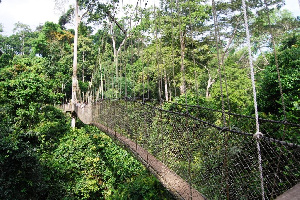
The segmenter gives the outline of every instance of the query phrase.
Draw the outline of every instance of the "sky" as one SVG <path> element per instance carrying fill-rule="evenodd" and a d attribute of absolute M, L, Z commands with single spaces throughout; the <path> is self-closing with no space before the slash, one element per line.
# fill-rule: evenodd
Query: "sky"
<path fill-rule="evenodd" d="M 0 4 L 0 23 L 3 25 L 4 29 L 3 35 L 11 35 L 13 32 L 14 24 L 18 22 L 29 25 L 33 31 L 39 25 L 43 24 L 47 21 L 51 21 L 57 23 L 61 12 L 55 9 L 55 0 L 3 0 Z M 297 0 L 286 0 L 286 4 L 285 8 L 292 11 L 295 16 L 300 16 L 300 6 Z M 136 2 L 136 0 L 124 0 L 124 4 L 127 2 Z M 72 2 L 72 0 L 69 1 Z"/>

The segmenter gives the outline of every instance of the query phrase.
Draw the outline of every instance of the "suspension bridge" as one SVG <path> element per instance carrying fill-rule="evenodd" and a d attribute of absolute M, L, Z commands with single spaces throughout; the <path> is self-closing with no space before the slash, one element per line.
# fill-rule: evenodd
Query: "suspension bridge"
<path fill-rule="evenodd" d="M 185 78 L 186 69 L 184 65 L 185 53 L 184 34 L 180 31 L 179 37 L 181 48 L 179 65 L 182 76 L 180 86 L 181 96 L 185 97 L 185 103 L 170 101 L 168 94 L 166 71 L 160 69 L 160 64 L 164 63 L 161 46 L 157 44 L 156 62 L 157 68 L 160 74 L 158 80 L 158 98 L 155 100 L 148 98 L 145 84 L 147 75 L 145 71 L 142 72 L 142 94 L 128 95 L 128 86 L 117 85 L 112 77 L 112 88 L 116 93 L 115 98 L 104 98 L 103 91 L 109 91 L 107 82 L 103 83 L 103 78 L 101 73 L 101 84 L 98 92 L 88 91 L 84 99 L 76 85 L 76 79 L 73 79 L 72 103 L 62 105 L 65 112 L 70 112 L 84 123 L 96 126 L 129 151 L 148 168 L 177 199 L 279 199 L 300 199 L 299 187 L 300 177 L 300 147 L 299 142 L 287 139 L 287 135 L 297 135 L 300 131 L 300 124 L 289 122 L 287 119 L 278 63 L 276 63 L 284 120 L 275 120 L 260 117 L 258 111 L 252 51 L 245 1 L 242 1 L 242 13 L 248 50 L 248 60 L 252 90 L 254 111 L 251 115 L 247 115 L 231 112 L 229 103 L 225 106 L 227 100 L 224 94 L 227 89 L 226 80 L 222 82 L 225 54 L 228 49 L 221 49 L 217 14 L 214 0 L 212 6 L 216 45 L 217 65 L 220 82 L 220 109 L 202 105 L 200 101 L 192 105 L 188 104 L 187 95 L 188 88 Z M 121 70 L 115 62 L 116 71 L 115 78 L 126 77 L 126 68 Z M 127 34 L 117 22 L 115 18 L 110 14 L 112 24 L 116 23 L 123 32 Z M 163 91 L 163 83 L 165 83 L 165 100 L 161 98 Z M 153 38 L 160 40 L 157 32 L 158 24 Z M 208 86 L 214 82 L 209 74 Z M 271 38 L 275 47 L 275 45 L 271 30 Z M 279 133 L 280 137 L 274 137 L 275 133 Z M 227 43 L 230 47 L 231 38 Z M 276 56 L 276 47 L 273 52 Z M 173 50 L 171 56 L 174 60 Z M 179 27 L 183 25 L 179 21 Z M 191 38 L 195 37 L 191 32 Z"/>
<path fill-rule="evenodd" d="M 213 110 L 198 106 L 178 105 L 170 110 L 155 106 L 152 102 L 146 102 L 135 100 L 114 99 L 85 104 L 76 104 L 75 110 L 78 117 L 83 123 L 94 125 L 107 134 L 122 146 L 134 154 L 162 183 L 172 194 L 179 199 L 261 199 L 262 191 L 261 184 L 262 180 L 265 199 L 274 199 L 296 184 L 299 189 L 299 171 L 300 145 L 286 142 L 264 136 L 256 139 L 252 134 L 241 129 L 246 123 L 250 131 L 255 125 L 255 118 L 226 112 L 225 116 L 236 122 L 229 127 L 222 127 L 212 122 L 212 113 L 220 116 L 222 111 Z M 269 130 L 270 126 L 284 125 L 287 130 L 299 131 L 300 125 L 278 121 L 259 119 L 262 129 Z M 293 189 L 293 198 L 299 198 L 299 190 Z M 262 158 L 262 171 L 259 170 L 258 155 Z M 71 105 L 64 105 L 64 111 L 71 111 Z M 261 148 L 258 153 L 256 143 L 259 143 Z M 279 199 L 291 199 L 290 195 Z"/>

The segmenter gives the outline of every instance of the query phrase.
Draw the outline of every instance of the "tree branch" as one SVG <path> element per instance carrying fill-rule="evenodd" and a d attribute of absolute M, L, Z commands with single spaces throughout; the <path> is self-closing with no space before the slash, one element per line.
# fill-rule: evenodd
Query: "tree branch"
<path fill-rule="evenodd" d="M 109 17 L 118 27 L 126 36 L 127 34 L 127 30 L 124 30 L 121 26 L 111 14 L 109 11 L 105 11 L 106 13 Z"/>

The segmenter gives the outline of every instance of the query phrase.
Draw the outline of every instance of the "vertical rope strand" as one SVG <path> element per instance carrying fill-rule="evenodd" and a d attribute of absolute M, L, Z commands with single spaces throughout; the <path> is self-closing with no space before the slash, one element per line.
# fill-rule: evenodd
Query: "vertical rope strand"
<path fill-rule="evenodd" d="M 259 123 L 258 118 L 259 118 L 258 114 L 257 103 L 256 90 L 255 83 L 254 70 L 252 58 L 251 46 L 250 39 L 250 35 L 248 27 L 248 23 L 246 5 L 245 0 L 242 0 L 242 5 L 243 9 L 244 19 L 246 31 L 246 36 L 248 49 L 249 59 L 250 70 L 251 74 L 251 78 L 253 93 L 253 97 L 255 113 L 256 127 L 256 132 L 254 135 L 256 139 L 258 155 L 258 160 L 260 176 L 261 185 L 262 199 L 265 200 L 264 181 L 263 177 L 262 162 L 259 139 L 262 135 L 260 132 L 259 127 Z"/>
<path fill-rule="evenodd" d="M 254 107 L 255 111 L 256 128 L 256 132 L 259 132 L 259 123 L 258 118 L 259 118 L 257 106 L 257 101 L 256 88 L 255 84 L 254 69 L 252 55 L 250 39 L 250 35 L 248 27 L 248 23 L 246 7 L 245 0 L 242 0 L 243 8 L 244 19 L 246 32 L 246 41 L 248 49 L 249 59 L 250 71 L 251 75 L 251 79 L 253 94 Z"/>

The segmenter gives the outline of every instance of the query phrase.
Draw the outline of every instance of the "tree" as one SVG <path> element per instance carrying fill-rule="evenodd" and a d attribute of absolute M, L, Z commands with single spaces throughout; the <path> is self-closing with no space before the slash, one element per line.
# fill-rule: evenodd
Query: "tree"
<path fill-rule="evenodd" d="M 73 64 L 72 83 L 72 96 L 71 100 L 72 108 L 72 116 L 71 127 L 75 128 L 76 115 L 75 112 L 75 105 L 77 102 L 77 95 L 78 89 L 77 70 L 77 60 L 78 54 L 77 56 L 78 46 L 78 27 L 83 17 L 88 13 L 88 9 L 81 15 L 83 16 L 79 16 L 79 7 L 81 2 L 80 2 L 77 0 L 75 0 L 74 16 L 75 28 L 74 26 L 75 33 L 74 37 L 73 54 Z M 58 4 L 60 2 L 59 0 L 55 2 Z"/>
<path fill-rule="evenodd" d="M 103 29 L 108 31 L 107 36 L 111 37 L 111 42 L 113 50 L 115 73 L 115 77 L 112 85 L 113 87 L 120 78 L 119 57 L 120 53 L 122 49 L 126 44 L 127 41 L 132 35 L 131 31 L 130 33 L 131 26 L 128 25 L 132 23 L 131 19 L 133 15 L 134 11 L 132 10 L 130 6 L 124 7 L 124 11 L 127 15 L 120 20 L 116 18 L 115 14 L 117 11 L 115 7 L 115 3 L 116 2 L 112 1 L 112 5 L 108 5 L 100 4 L 96 7 L 94 9 L 90 15 L 89 21 L 96 23 L 99 23 L 99 19 L 103 21 Z M 116 88 L 111 88 L 113 89 L 116 97 L 118 97 L 118 85 Z M 127 23 L 127 28 L 125 22 L 125 20 Z"/>
<path fill-rule="evenodd" d="M 35 37 L 35 33 L 31 31 L 30 27 L 27 25 L 19 22 L 15 24 L 14 32 L 15 33 L 9 36 L 4 36 L 0 35 L 0 49 L 2 53 L 8 54 L 12 56 L 15 55 L 29 55 L 31 52 L 32 45 L 31 40 Z M 0 30 L 3 26 L 0 25 Z"/>
<path fill-rule="evenodd" d="M 23 55 L 25 54 L 25 41 L 32 31 L 31 30 L 29 25 L 24 24 L 20 22 L 17 22 L 14 27 L 13 32 L 20 38 L 21 44 L 21 50 L 20 54 Z M 28 53 L 28 50 L 27 51 Z"/>
<path fill-rule="evenodd" d="M 283 37 L 281 36 L 288 32 L 296 30 L 299 25 L 299 21 L 292 16 L 292 13 L 286 10 L 272 9 L 268 9 L 266 8 L 259 11 L 253 18 L 254 21 L 251 27 L 253 31 L 254 49 L 256 52 L 259 51 L 264 55 L 264 49 L 268 48 L 273 49 L 274 48 L 272 44 L 271 37 L 271 33 L 275 43 L 276 44 L 280 43 Z"/>
<path fill-rule="evenodd" d="M 297 123 L 300 117 L 299 108 L 300 97 L 299 96 L 299 83 L 300 79 L 299 72 L 300 67 L 299 64 L 299 57 L 298 55 L 300 50 L 299 45 L 299 34 L 294 32 L 286 35 L 284 40 L 280 45 L 278 52 L 278 63 L 280 67 L 281 78 L 282 88 L 287 115 L 289 121 L 293 121 Z M 269 54 L 269 63 L 261 74 L 261 78 L 259 94 L 259 104 L 260 110 L 266 114 L 273 116 L 280 119 L 282 118 L 282 104 L 280 100 L 281 95 L 278 84 L 278 78 L 275 63 L 275 59 L 273 54 Z"/>
<path fill-rule="evenodd" d="M 207 20 L 209 16 L 208 13 L 208 5 L 203 5 L 201 0 L 193 1 L 187 1 L 181 1 L 177 2 L 173 1 L 162 1 L 162 9 L 163 15 L 161 16 L 163 21 L 169 24 L 162 28 L 165 36 L 171 37 L 175 41 L 179 41 L 180 53 L 180 71 L 181 75 L 180 86 L 180 94 L 184 94 L 186 90 L 186 86 L 185 73 L 187 73 L 186 67 L 186 63 L 185 59 L 187 50 L 186 48 L 189 42 L 191 48 L 193 46 L 195 38 L 193 38 L 195 33 L 200 33 L 204 30 L 200 27 L 203 27 L 205 20 Z M 179 44 L 177 42 L 173 45 L 176 46 Z M 158 25 L 161 27 L 161 24 Z M 172 27 L 169 26 L 172 25 Z"/>

